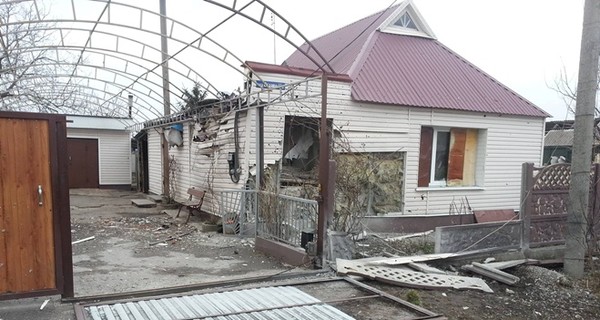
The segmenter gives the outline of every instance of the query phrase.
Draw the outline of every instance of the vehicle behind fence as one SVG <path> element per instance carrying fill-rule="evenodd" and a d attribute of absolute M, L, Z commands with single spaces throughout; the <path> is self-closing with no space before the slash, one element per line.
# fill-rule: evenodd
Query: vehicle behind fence
<path fill-rule="evenodd" d="M 257 235 L 265 238 L 282 242 L 290 245 L 299 247 L 301 243 L 302 232 L 309 234 L 316 234 L 316 229 L 318 213 L 318 206 L 317 201 L 268 192 L 251 190 L 229 190 L 220 192 L 220 208 L 219 212 L 223 219 L 224 232 L 239 234 L 245 236 Z"/>

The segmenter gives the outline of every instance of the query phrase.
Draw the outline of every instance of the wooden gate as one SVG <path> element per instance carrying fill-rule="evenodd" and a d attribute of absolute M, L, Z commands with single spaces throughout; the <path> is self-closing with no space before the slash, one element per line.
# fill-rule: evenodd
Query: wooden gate
<path fill-rule="evenodd" d="M 65 118 L 61 116 L 0 112 L 0 299 L 61 293 L 65 296 L 73 296 L 69 209 L 66 167 L 66 135 Z"/>

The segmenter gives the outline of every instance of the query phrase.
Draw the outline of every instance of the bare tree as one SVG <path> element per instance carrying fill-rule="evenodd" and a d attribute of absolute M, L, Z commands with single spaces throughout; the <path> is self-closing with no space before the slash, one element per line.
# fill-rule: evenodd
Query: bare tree
<path fill-rule="evenodd" d="M 567 109 L 567 115 L 575 115 L 576 111 L 575 108 L 577 97 L 577 85 L 570 78 L 567 73 L 565 66 L 563 66 L 558 76 L 554 80 L 553 84 L 548 84 L 548 88 L 554 91 L 559 94 L 563 101 Z M 600 116 L 600 110 L 596 105 L 595 110 L 595 116 Z M 597 90 L 600 89 L 600 82 L 597 85 Z"/>
<path fill-rule="evenodd" d="M 47 15 L 39 1 L 25 1 L 21 2 L 5 2 L 0 4 L 0 110 L 23 111 L 101 114 L 101 110 L 93 110 L 78 92 L 78 82 L 67 76 L 75 74 L 76 63 L 70 63 L 76 59 L 52 45 L 57 41 L 51 24 L 43 22 Z"/>

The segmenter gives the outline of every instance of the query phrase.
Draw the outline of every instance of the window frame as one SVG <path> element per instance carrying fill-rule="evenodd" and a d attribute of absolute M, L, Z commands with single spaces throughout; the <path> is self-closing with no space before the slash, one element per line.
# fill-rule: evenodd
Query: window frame
<path fill-rule="evenodd" d="M 417 190 L 442 190 L 446 189 L 459 190 L 482 190 L 485 159 L 485 140 L 487 140 L 487 129 L 477 128 L 473 128 L 446 126 L 434 126 L 422 125 L 420 133 L 419 147 Z M 445 160 L 447 168 L 446 179 L 442 180 L 435 180 L 436 158 L 438 139 L 439 132 L 450 132 L 449 140 L 448 153 Z M 456 172 L 456 164 L 461 163 L 462 160 L 462 167 Z M 456 178 L 458 173 L 461 178 Z"/>
<path fill-rule="evenodd" d="M 439 180 L 435 180 L 436 166 L 437 155 L 438 133 L 441 132 L 448 132 L 451 136 L 451 128 L 447 127 L 433 127 L 433 134 L 431 152 L 430 176 L 430 180 L 428 186 L 429 187 L 447 187 L 447 179 Z M 449 155 L 446 158 L 446 166 L 448 171 Z M 448 154 L 450 151 L 448 149 Z"/>

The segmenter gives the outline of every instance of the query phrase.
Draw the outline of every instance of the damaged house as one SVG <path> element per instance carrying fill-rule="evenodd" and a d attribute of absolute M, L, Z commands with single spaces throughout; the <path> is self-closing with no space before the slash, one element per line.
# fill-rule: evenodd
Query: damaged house
<path fill-rule="evenodd" d="M 521 165 L 525 162 L 541 164 L 546 113 L 439 42 L 411 1 L 406 2 L 362 19 L 312 41 L 334 70 L 327 80 L 327 116 L 333 139 L 333 158 L 338 162 L 338 177 L 367 171 L 371 174 L 359 185 L 364 210 L 372 214 L 453 214 L 450 204 L 464 199 L 473 210 L 519 209 L 521 181 Z M 301 52 L 295 52 L 281 65 L 246 62 L 246 72 L 254 81 L 245 84 L 247 94 L 270 88 L 289 99 L 273 99 L 264 109 L 264 166 L 276 185 L 285 189 L 284 193 L 310 198 L 314 195 L 306 186 L 315 187 L 321 104 L 321 81 L 319 68 Z M 209 190 L 203 209 L 210 211 L 218 202 L 217 191 L 247 188 L 256 174 L 257 133 L 257 108 L 241 107 L 201 121 L 190 116 L 179 129 L 152 127 L 146 128 L 150 193 L 162 194 L 161 134 L 164 130 L 179 130 L 182 144 L 170 148 L 169 153 L 174 189 L 178 198 L 185 198 L 188 186 L 197 186 Z M 303 50 L 320 58 L 304 44 Z"/>

